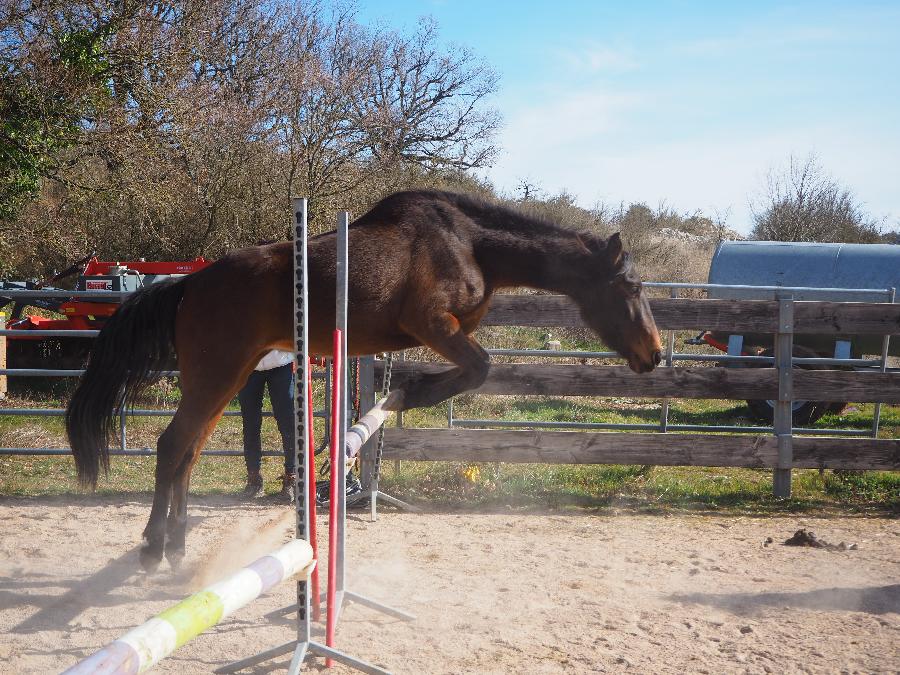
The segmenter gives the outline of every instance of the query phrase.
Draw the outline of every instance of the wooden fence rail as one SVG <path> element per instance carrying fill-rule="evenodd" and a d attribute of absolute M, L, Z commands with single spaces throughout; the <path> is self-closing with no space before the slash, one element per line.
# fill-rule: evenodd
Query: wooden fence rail
<path fill-rule="evenodd" d="M 778 393 L 778 377 L 776 368 L 658 368 L 650 373 L 638 374 L 623 366 L 574 365 L 562 364 L 492 364 L 486 381 L 475 393 L 490 395 L 599 396 L 623 396 L 657 398 L 730 399 L 775 399 Z M 798 400 L 900 403 L 900 372 L 884 372 L 797 369 L 793 374 L 793 397 Z M 393 364 L 392 386 L 400 390 L 409 378 L 422 373 L 437 373 L 449 368 L 445 364 L 408 361 Z M 383 362 L 375 361 L 376 378 L 383 374 Z"/>
<path fill-rule="evenodd" d="M 495 430 L 387 428 L 385 434 L 384 459 L 428 461 L 497 462 L 567 464 L 635 464 L 714 466 L 757 468 L 775 468 L 777 464 L 777 438 L 770 435 L 656 434 L 641 433 Z M 900 440 L 880 440 L 859 438 L 797 437 L 793 440 L 793 468 L 900 470 Z"/>
<path fill-rule="evenodd" d="M 662 330 L 686 330 L 691 329 L 717 331 L 773 333 L 777 331 L 778 303 L 774 301 L 693 299 L 687 298 L 654 298 L 649 301 L 658 327 Z M 842 303 L 811 301 L 796 301 L 794 305 L 794 332 L 800 334 L 900 334 L 900 304 L 880 303 Z M 567 296 L 553 295 L 495 295 L 482 325 L 536 326 L 545 327 L 586 327 L 576 306 Z"/>

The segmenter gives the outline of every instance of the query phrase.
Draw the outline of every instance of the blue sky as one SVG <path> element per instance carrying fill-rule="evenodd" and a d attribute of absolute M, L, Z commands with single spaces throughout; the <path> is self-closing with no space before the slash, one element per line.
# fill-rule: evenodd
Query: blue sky
<path fill-rule="evenodd" d="M 484 58 L 501 76 L 500 90 L 492 102 L 504 117 L 499 160 L 486 174 L 500 190 L 510 192 L 524 179 L 550 194 L 566 189 L 582 203 L 643 201 L 653 207 L 662 202 L 681 211 L 727 214 L 730 227 L 746 233 L 750 225 L 749 201 L 762 190 L 768 170 L 786 163 L 789 156 L 816 153 L 827 171 L 851 190 L 875 218 L 885 217 L 892 228 L 900 225 L 900 2 L 752 2 L 559 2 L 469 0 L 358 0 L 359 18 L 364 23 L 381 21 L 395 28 L 412 28 L 421 15 L 436 18 L 443 41 L 463 46 Z"/>

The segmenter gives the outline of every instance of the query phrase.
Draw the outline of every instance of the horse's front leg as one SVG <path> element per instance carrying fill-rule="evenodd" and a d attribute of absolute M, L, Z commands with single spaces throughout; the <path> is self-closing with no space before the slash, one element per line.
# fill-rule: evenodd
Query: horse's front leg
<path fill-rule="evenodd" d="M 457 366 L 441 373 L 420 374 L 407 380 L 402 389 L 391 392 L 383 407 L 388 410 L 401 410 L 435 405 L 455 395 L 481 386 L 486 378 L 490 367 L 489 356 L 483 348 L 463 331 L 456 317 L 447 311 L 436 316 L 423 318 L 402 327 L 427 346 Z"/>

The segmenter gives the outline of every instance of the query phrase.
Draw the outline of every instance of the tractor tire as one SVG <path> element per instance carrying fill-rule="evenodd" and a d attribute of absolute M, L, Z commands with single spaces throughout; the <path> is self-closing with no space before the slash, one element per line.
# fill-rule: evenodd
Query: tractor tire
<path fill-rule="evenodd" d="M 79 370 L 85 368 L 92 343 L 91 338 L 46 338 L 38 340 L 15 339 L 7 341 L 7 366 L 12 369 L 46 369 Z M 25 396 L 70 395 L 77 382 L 77 378 L 67 377 L 13 377 L 8 378 L 8 390 L 15 395 Z"/>
<path fill-rule="evenodd" d="M 796 400 L 792 401 L 792 411 L 793 427 L 805 427 L 814 423 L 827 413 L 840 413 L 848 403 L 844 402 L 831 402 Z M 775 401 L 757 399 L 746 401 L 751 414 L 759 421 L 768 424 L 774 424 L 774 407 Z M 794 345 L 793 356 L 802 358 L 817 357 L 822 356 L 806 346 Z M 766 349 L 759 354 L 762 356 L 774 356 L 774 349 Z M 822 370 L 824 366 L 805 365 L 800 368 Z"/>
<path fill-rule="evenodd" d="M 792 410 L 793 426 L 798 427 L 805 427 L 812 424 L 829 411 L 826 403 L 811 401 L 792 401 Z M 759 421 L 770 425 L 774 423 L 774 402 L 762 399 L 745 401 L 752 415 Z"/>

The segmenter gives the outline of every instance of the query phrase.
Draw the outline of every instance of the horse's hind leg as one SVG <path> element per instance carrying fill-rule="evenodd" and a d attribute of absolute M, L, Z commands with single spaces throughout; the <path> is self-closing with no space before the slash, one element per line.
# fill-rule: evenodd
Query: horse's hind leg
<path fill-rule="evenodd" d="M 213 419 L 191 445 L 174 475 L 171 504 L 167 521 L 167 534 L 165 544 L 165 556 L 173 568 L 177 568 L 184 556 L 185 550 L 187 518 L 187 498 L 191 473 L 208 438 L 214 430 L 221 415 L 221 411 Z"/>
<path fill-rule="evenodd" d="M 163 556 L 167 530 L 167 514 L 175 505 L 184 502 L 179 497 L 186 466 L 188 475 L 195 449 L 199 450 L 205 437 L 196 430 L 212 430 L 218 417 L 217 410 L 198 402 L 189 392 L 184 391 L 182 400 L 171 422 L 159 438 L 157 445 L 156 481 L 153 503 L 149 519 L 143 535 L 146 542 L 140 553 L 141 565 L 150 571 L 157 567 Z"/>
<path fill-rule="evenodd" d="M 432 406 L 462 392 L 479 387 L 485 380 L 490 366 L 488 354 L 475 340 L 465 334 L 455 316 L 447 311 L 436 316 L 402 327 L 410 334 L 457 366 L 441 373 L 423 374 L 409 379 L 402 389 L 392 392 L 384 407 L 389 410 L 403 410 L 411 408 Z"/>
<path fill-rule="evenodd" d="M 155 570 L 162 558 L 166 531 L 166 517 L 173 491 L 173 480 L 184 446 L 182 438 L 184 429 L 177 412 L 175 417 L 160 437 L 157 444 L 157 459 L 155 473 L 155 485 L 153 501 L 149 518 L 143 534 L 146 543 L 140 551 L 140 561 L 143 568 L 149 571 Z"/>
<path fill-rule="evenodd" d="M 186 345 L 179 354 L 182 399 L 172 423 L 160 439 L 159 450 L 160 460 L 165 452 L 172 460 L 168 476 L 173 489 L 167 517 L 164 509 L 148 526 L 148 530 L 153 528 L 153 554 L 157 562 L 162 558 L 164 548 L 169 563 L 176 567 L 184 555 L 187 519 L 187 495 L 191 472 L 208 438 L 212 433 L 225 408 L 246 380 L 248 374 L 260 357 L 259 350 L 246 340 L 229 342 L 219 345 L 217 351 Z"/>

